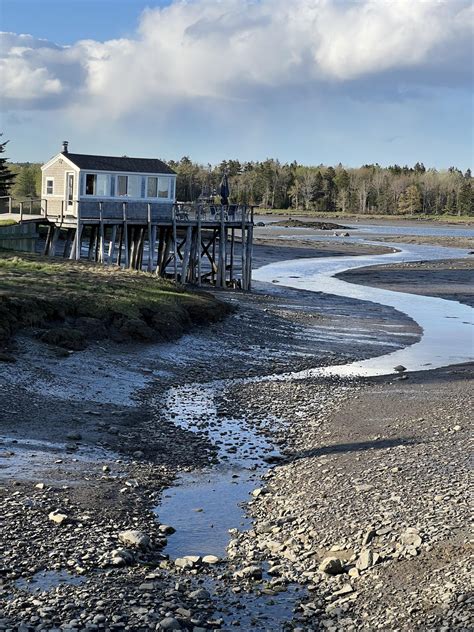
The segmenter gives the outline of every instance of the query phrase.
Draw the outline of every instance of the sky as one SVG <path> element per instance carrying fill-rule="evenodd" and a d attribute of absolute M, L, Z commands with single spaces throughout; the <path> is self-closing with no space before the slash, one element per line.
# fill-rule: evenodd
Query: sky
<path fill-rule="evenodd" d="M 469 0 L 148 0 L 0 0 L 0 131 L 9 142 L 8 157 L 14 161 L 45 161 L 61 150 L 62 140 L 69 140 L 71 152 L 178 159 L 185 155 L 204 164 L 218 164 L 222 159 L 263 160 L 268 157 L 303 164 L 342 164 L 353 167 L 368 163 L 412 165 L 417 161 L 440 169 L 455 165 L 463 170 L 474 167 L 473 124 L 474 4 Z"/>

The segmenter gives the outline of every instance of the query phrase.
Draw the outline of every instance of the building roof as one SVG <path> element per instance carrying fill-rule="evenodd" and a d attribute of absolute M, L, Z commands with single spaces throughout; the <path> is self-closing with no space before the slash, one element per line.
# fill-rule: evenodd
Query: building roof
<path fill-rule="evenodd" d="M 93 171 L 125 172 L 130 173 L 176 174 L 166 163 L 157 159 L 124 157 L 117 157 L 79 154 L 67 152 L 62 152 L 63 155 L 81 169 L 89 169 Z"/>

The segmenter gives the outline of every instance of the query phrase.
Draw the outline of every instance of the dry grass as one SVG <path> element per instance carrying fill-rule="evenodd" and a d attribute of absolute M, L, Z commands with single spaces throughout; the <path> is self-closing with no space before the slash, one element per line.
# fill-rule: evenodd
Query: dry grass
<path fill-rule="evenodd" d="M 151 274 L 78 262 L 60 261 L 32 255 L 15 256 L 9 253 L 0 253 L 0 340 L 7 340 L 17 330 L 23 327 L 56 328 L 62 332 L 57 341 L 50 333 L 46 335 L 47 340 L 59 344 L 62 338 L 67 339 L 69 334 L 75 341 L 71 345 L 84 346 L 86 338 L 101 336 L 117 339 L 166 340 L 175 338 L 195 323 L 204 323 L 222 318 L 229 310 L 228 305 L 205 293 L 186 291 Z M 81 335 L 70 331 L 79 331 Z"/>

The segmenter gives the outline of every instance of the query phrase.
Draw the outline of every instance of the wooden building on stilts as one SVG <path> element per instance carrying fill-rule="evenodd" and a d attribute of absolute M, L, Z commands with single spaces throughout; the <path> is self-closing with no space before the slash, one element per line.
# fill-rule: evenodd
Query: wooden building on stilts
<path fill-rule="evenodd" d="M 66 141 L 62 151 L 42 167 L 42 181 L 41 220 L 49 226 L 43 253 L 78 260 L 84 259 L 101 263 L 148 271 L 164 278 L 170 278 L 181 284 L 189 283 L 199 286 L 209 283 L 219 287 L 251 289 L 253 225 L 253 210 L 250 206 L 230 204 L 214 204 L 207 202 L 184 203 L 176 202 L 176 174 L 161 160 L 124 157 L 96 156 L 70 153 Z"/>

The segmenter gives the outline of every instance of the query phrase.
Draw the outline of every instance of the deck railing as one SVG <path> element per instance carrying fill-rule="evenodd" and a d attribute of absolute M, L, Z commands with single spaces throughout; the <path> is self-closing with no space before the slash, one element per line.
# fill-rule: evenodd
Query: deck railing
<path fill-rule="evenodd" d="M 177 221 L 195 221 L 199 219 L 204 223 L 209 222 L 214 222 L 223 220 L 227 222 L 243 222 L 253 221 L 253 207 L 245 205 L 233 204 L 225 205 L 205 203 L 188 203 L 178 202 L 174 204 L 174 212 Z"/>
<path fill-rule="evenodd" d="M 23 216 L 34 215 L 40 215 L 44 214 L 43 205 L 43 200 L 40 198 L 27 198 L 20 200 L 13 199 L 12 196 L 0 196 L 0 214 L 6 214 L 4 213 L 19 215 L 21 220 Z"/>
<path fill-rule="evenodd" d="M 171 203 L 113 200 L 74 200 L 69 204 L 62 200 L 54 200 L 54 204 L 48 204 L 48 199 L 36 198 L 26 199 L 21 201 L 15 200 L 10 196 L 1 196 L 0 201 L 0 213 L 5 213 L 19 215 L 20 222 L 29 215 L 39 215 L 47 219 L 61 223 L 78 219 L 85 222 L 89 221 L 112 221 L 123 220 L 131 222 L 158 222 L 175 221 L 179 223 L 194 222 L 199 221 L 203 224 L 226 222 L 244 223 L 253 222 L 253 207 L 245 205 L 233 204 L 226 205 L 196 202 L 190 203 L 179 202 Z"/>

